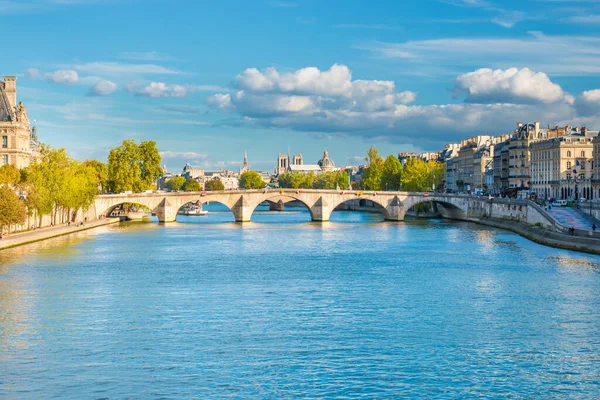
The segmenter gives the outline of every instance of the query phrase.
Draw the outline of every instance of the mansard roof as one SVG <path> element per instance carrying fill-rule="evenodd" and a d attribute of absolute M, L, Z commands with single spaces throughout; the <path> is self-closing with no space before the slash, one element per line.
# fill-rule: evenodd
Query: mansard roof
<path fill-rule="evenodd" d="M 7 121 L 15 121 L 15 116 L 14 111 L 9 102 L 4 89 L 5 87 L 4 82 L 0 81 L 0 122 Z"/>

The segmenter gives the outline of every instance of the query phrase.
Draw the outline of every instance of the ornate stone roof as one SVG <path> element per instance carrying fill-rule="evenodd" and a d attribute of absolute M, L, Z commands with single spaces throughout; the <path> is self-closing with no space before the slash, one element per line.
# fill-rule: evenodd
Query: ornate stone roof
<path fill-rule="evenodd" d="M 319 159 L 318 165 L 322 168 L 327 167 L 335 167 L 335 163 L 328 157 L 328 153 L 325 149 L 323 157 L 320 161 Z"/>
<path fill-rule="evenodd" d="M 0 122 L 6 121 L 10 122 L 15 120 L 15 115 L 14 111 L 10 105 L 8 99 L 4 90 L 4 82 L 0 81 Z"/>

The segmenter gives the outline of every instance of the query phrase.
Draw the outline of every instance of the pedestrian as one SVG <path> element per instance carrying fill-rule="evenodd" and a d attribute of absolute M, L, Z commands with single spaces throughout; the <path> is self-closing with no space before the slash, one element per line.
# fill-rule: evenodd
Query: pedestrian
<path fill-rule="evenodd" d="M 592 226 L 592 230 L 595 231 L 596 229 L 596 227 L 595 222 Z"/>
<path fill-rule="evenodd" d="M 1 231 L 0 234 L 0 241 L 3 237 L 3 235 Z"/>

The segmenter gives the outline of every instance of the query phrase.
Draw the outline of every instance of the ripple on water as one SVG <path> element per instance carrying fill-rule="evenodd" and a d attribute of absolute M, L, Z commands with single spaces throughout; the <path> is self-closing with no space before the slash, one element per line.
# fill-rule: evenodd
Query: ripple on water
<path fill-rule="evenodd" d="M 4 251 L 0 255 L 0 387 L 7 398 L 308 398 L 466 398 L 471 397 L 600 398 L 598 368 L 600 364 L 600 257 L 543 247 L 511 233 L 470 224 L 437 220 L 385 224 L 377 214 L 336 212 L 328 224 L 312 224 L 306 211 L 271 213 L 259 210 L 248 225 L 235 224 L 230 211 L 216 208 L 206 217 L 184 217 L 172 225 L 142 224 L 115 226 Z"/>

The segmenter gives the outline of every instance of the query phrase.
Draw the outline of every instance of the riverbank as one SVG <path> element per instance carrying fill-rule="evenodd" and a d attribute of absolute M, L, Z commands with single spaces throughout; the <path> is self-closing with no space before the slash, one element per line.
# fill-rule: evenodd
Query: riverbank
<path fill-rule="evenodd" d="M 31 231 L 6 235 L 0 240 L 0 250 L 6 249 L 18 246 L 36 242 L 74 233 L 98 227 L 120 222 L 118 218 L 108 218 L 88 222 L 83 225 L 76 226 L 74 224 L 70 226 L 64 225 L 56 227 L 51 227 L 41 228 Z"/>
<path fill-rule="evenodd" d="M 583 252 L 587 253 L 600 255 L 600 240 L 589 238 L 573 236 L 551 231 L 525 223 L 521 222 L 491 218 L 485 218 L 483 219 L 468 219 L 469 221 L 488 226 L 509 230 L 537 243 L 552 247 Z"/>

